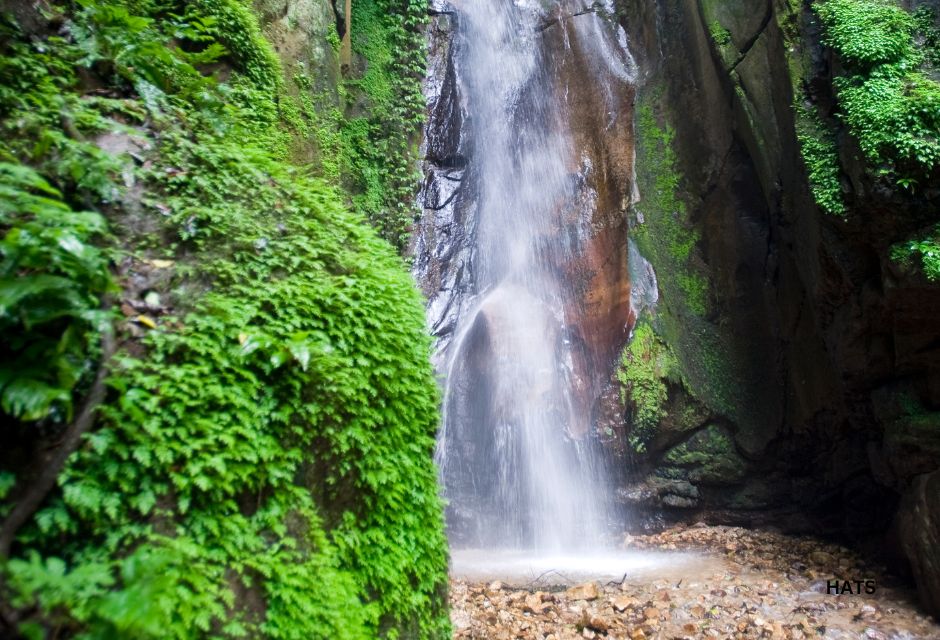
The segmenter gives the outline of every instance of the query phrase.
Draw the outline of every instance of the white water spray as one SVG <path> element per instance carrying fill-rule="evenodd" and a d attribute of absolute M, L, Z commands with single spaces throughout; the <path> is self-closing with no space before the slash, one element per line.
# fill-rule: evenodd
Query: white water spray
<path fill-rule="evenodd" d="M 565 29 L 566 48 L 569 28 L 590 45 L 592 61 L 602 68 L 584 71 L 598 75 L 597 91 L 604 96 L 606 82 L 633 82 L 635 72 L 620 27 L 596 13 L 596 5 L 584 12 L 555 4 L 547 12 L 544 6 L 524 0 L 470 0 L 459 2 L 457 41 L 461 89 L 470 118 L 464 125 L 472 153 L 467 176 L 476 187 L 477 211 L 475 279 L 477 295 L 458 319 L 445 368 L 444 417 L 437 456 L 445 487 L 452 541 L 469 547 L 565 550 L 601 547 L 606 527 L 609 486 L 591 443 L 592 421 L 575 364 L 577 359 L 570 330 L 572 293 L 565 273 L 572 242 L 566 233 L 585 234 L 583 225 L 569 231 L 562 230 L 564 217 L 585 204 L 579 172 L 585 171 L 569 130 L 568 102 L 579 96 L 555 94 L 551 64 L 539 43 L 546 28 Z"/>

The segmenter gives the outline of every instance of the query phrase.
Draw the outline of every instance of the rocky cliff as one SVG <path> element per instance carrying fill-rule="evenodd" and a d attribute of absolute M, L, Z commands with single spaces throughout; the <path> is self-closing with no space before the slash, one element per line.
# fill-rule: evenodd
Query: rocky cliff
<path fill-rule="evenodd" d="M 683 518 L 700 518 L 845 536 L 860 541 L 895 540 L 889 547 L 912 569 L 927 605 L 937 612 L 937 521 L 934 486 L 940 459 L 940 322 L 940 289 L 918 269 L 892 258 L 891 248 L 940 215 L 936 181 L 929 175 L 913 194 L 870 169 L 853 132 L 840 119 L 833 81 L 845 71 L 838 56 L 823 44 L 822 25 L 809 3 L 666 0 L 654 3 L 621 0 L 617 7 L 642 71 L 637 110 L 637 165 L 640 200 L 631 213 L 631 230 L 655 268 L 662 293 L 657 311 L 648 319 L 655 335 L 646 349 L 627 349 L 625 365 L 664 352 L 675 357 L 677 371 L 670 377 L 654 371 L 667 392 L 659 420 L 634 448 L 634 482 L 624 488 L 623 499 Z M 800 142 L 809 109 L 822 114 L 836 141 L 838 184 L 846 215 L 826 215 L 814 199 Z M 634 392 L 627 411 L 635 413 L 644 400 Z"/>
<path fill-rule="evenodd" d="M 892 249 L 938 218 L 938 193 L 929 174 L 912 193 L 870 166 L 853 131 L 839 117 L 835 86 L 845 71 L 838 55 L 823 44 L 823 26 L 809 2 L 619 1 L 610 7 L 573 2 L 545 18 L 541 41 L 562 90 L 577 96 L 569 124 L 581 153 L 599 171 L 587 172 L 572 159 L 598 200 L 589 233 L 580 235 L 567 270 L 575 295 L 588 304 L 571 324 L 573 336 L 583 343 L 580 384 L 589 425 L 580 431 L 605 447 L 635 526 L 649 526 L 663 519 L 701 519 L 838 536 L 871 546 L 887 539 L 898 571 L 913 571 L 927 604 L 936 611 L 937 515 L 931 492 L 940 462 L 940 288 Z M 425 146 L 424 214 L 412 238 L 416 273 L 427 297 L 440 368 L 446 361 L 457 319 L 478 292 L 474 279 L 476 223 L 473 146 L 464 123 L 473 116 L 461 96 L 454 31 L 460 7 L 442 2 L 432 6 L 430 75 L 425 89 L 431 111 Z M 593 94 L 581 83 L 595 43 L 578 28 L 596 16 L 617 16 L 639 69 L 635 86 L 614 97 Z M 831 203 L 818 195 L 819 167 L 806 149 L 813 136 L 834 141 L 829 166 Z"/>

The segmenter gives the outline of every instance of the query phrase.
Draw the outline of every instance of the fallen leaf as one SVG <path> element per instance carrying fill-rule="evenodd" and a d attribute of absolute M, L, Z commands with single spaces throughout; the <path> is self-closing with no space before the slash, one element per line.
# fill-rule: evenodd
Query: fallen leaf
<path fill-rule="evenodd" d="M 149 317 L 145 315 L 138 315 L 135 319 L 136 322 L 147 327 L 152 329 L 156 329 L 157 325 L 155 321 Z"/>

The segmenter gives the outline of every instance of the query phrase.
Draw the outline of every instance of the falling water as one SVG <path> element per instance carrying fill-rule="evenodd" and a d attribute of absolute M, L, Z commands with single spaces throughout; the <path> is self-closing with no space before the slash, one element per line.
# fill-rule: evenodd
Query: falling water
<path fill-rule="evenodd" d="M 605 69 L 597 77 L 632 83 L 633 68 L 619 29 L 591 8 L 578 14 L 578 7 L 532 3 L 527 0 L 462 0 L 454 3 L 458 17 L 455 38 L 463 99 L 469 116 L 462 133 L 468 140 L 470 162 L 468 182 L 475 186 L 474 294 L 458 314 L 443 369 L 445 380 L 444 419 L 437 456 L 448 500 L 451 538 L 469 546 L 556 550 L 597 546 L 604 535 L 608 505 L 606 474 L 592 444 L 590 406 L 584 401 L 585 375 L 576 365 L 584 359 L 571 332 L 573 300 L 578 297 L 564 271 L 573 251 L 571 234 L 590 234 L 589 221 L 564 230 L 563 219 L 591 220 L 575 211 L 592 205 L 584 196 L 583 174 L 591 168 L 574 146 L 566 104 L 577 96 L 559 96 L 552 70 L 558 66 L 539 43 L 547 27 L 580 29 Z"/>

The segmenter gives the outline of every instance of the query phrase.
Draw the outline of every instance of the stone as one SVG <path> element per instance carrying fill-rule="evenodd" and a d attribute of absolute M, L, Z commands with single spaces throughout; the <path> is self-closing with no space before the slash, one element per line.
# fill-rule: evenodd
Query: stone
<path fill-rule="evenodd" d="M 526 596 L 524 601 L 523 610 L 542 615 L 550 611 L 553 607 L 552 601 L 543 599 L 543 594 L 536 593 Z"/>
<path fill-rule="evenodd" d="M 583 609 L 579 625 L 581 627 L 605 634 L 609 631 L 609 626 L 607 622 L 601 618 L 590 613 L 587 609 Z"/>
<path fill-rule="evenodd" d="M 623 612 L 630 608 L 635 607 L 639 605 L 639 601 L 635 598 L 627 596 L 619 596 L 614 598 L 611 602 L 613 609 L 618 612 Z"/>
<path fill-rule="evenodd" d="M 919 596 L 924 606 L 932 615 L 940 617 L 940 470 L 917 476 L 903 498 L 898 513 L 896 524 L 902 548 L 910 563 L 917 586 Z"/>
<path fill-rule="evenodd" d="M 747 473 L 747 462 L 737 453 L 732 436 L 723 428 L 714 424 L 698 431 L 684 442 L 668 451 L 662 461 L 671 465 L 689 469 L 688 480 L 694 484 L 723 485 L 732 485 L 740 482 Z"/>
<path fill-rule="evenodd" d="M 566 596 L 571 600 L 584 600 L 589 601 L 596 600 L 600 595 L 599 588 L 595 582 L 588 582 L 569 588 L 566 592 Z"/>

